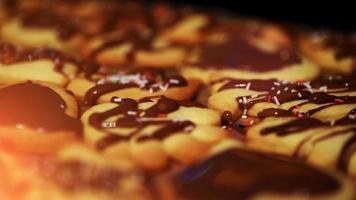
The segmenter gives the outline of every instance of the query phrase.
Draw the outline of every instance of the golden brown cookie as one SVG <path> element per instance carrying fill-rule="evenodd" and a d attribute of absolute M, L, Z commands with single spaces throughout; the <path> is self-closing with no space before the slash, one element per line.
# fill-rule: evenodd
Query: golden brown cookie
<path fill-rule="evenodd" d="M 77 77 L 70 82 L 67 89 L 73 92 L 78 99 L 83 100 L 85 105 L 89 106 L 97 103 L 110 102 L 111 98 L 115 96 L 122 98 L 131 98 L 137 100 L 149 96 L 164 95 L 171 98 L 179 100 L 187 100 L 192 98 L 199 86 L 199 81 L 192 79 L 186 79 L 173 70 L 169 71 L 151 68 L 142 68 L 134 70 L 100 73 L 96 73 L 90 76 L 94 78 L 84 77 Z"/>
<path fill-rule="evenodd" d="M 68 54 L 58 50 L 44 47 L 39 47 L 32 49 L 25 48 L 18 46 L 16 46 L 6 42 L 0 42 L 0 84 L 7 84 L 15 82 L 31 80 L 47 82 L 62 86 L 66 85 L 70 79 L 75 77 L 80 70 L 80 63 L 77 62 L 76 58 Z"/>
<path fill-rule="evenodd" d="M 264 118 L 270 116 L 286 116 L 309 117 L 316 118 L 324 122 L 328 122 L 332 123 L 336 120 L 342 118 L 347 115 L 349 111 L 356 108 L 355 87 L 355 81 L 353 76 L 335 76 L 329 75 L 310 82 L 290 82 L 273 80 L 250 80 L 228 79 L 222 79 L 214 84 L 212 88 L 212 94 L 209 98 L 209 105 L 210 107 L 223 113 L 224 120 L 225 125 L 233 125 L 233 119 L 247 119 L 248 117 L 257 118 Z M 258 121 L 258 119 L 253 119 L 249 122 L 253 123 L 253 120 Z"/>
<path fill-rule="evenodd" d="M 141 166 L 150 169 L 159 169 L 167 165 L 169 160 L 175 160 L 183 164 L 187 164 L 195 162 L 203 158 L 204 156 L 212 146 L 224 138 L 226 138 L 225 131 L 219 127 L 220 122 L 220 118 L 218 113 L 196 103 L 181 101 L 177 101 L 163 96 L 146 98 L 137 101 L 127 98 L 113 98 L 112 103 L 99 104 L 89 109 L 83 114 L 82 119 L 84 126 L 85 138 L 92 146 L 110 156 L 114 159 L 121 157 L 130 157 Z"/>
<path fill-rule="evenodd" d="M 326 71 L 336 72 L 343 74 L 348 74 L 352 73 L 355 69 L 356 64 L 356 34 L 346 34 L 336 33 L 324 31 L 322 32 L 302 33 L 299 39 L 299 45 L 301 50 L 303 54 L 318 65 L 322 69 Z"/>
<path fill-rule="evenodd" d="M 247 142 L 253 147 L 262 151 L 290 156 L 325 168 L 333 169 L 337 169 L 343 172 L 351 174 L 350 176 L 356 177 L 356 153 L 355 149 L 356 139 L 356 121 L 355 108 L 344 117 L 333 122 L 332 124 L 323 122 L 319 120 L 311 118 L 277 117 L 269 117 L 263 120 L 258 124 L 250 128 L 247 133 Z"/>
<path fill-rule="evenodd" d="M 219 37 L 209 42 L 206 42 L 201 45 L 197 46 L 185 64 L 183 69 L 183 74 L 188 77 L 194 77 L 199 78 L 205 83 L 225 77 L 249 79 L 268 79 L 277 78 L 281 80 L 297 81 L 298 80 L 311 80 L 319 74 L 319 69 L 304 58 L 300 56 L 293 43 L 286 32 L 278 25 L 258 23 L 246 22 L 248 24 L 235 23 L 231 22 L 224 26 L 221 32 L 217 31 Z"/>
<path fill-rule="evenodd" d="M 77 118 L 78 109 L 76 101 L 73 96 L 69 94 L 63 89 L 51 84 L 36 82 L 21 82 L 16 84 L 0 86 L 0 105 L 1 109 L 0 120 L 0 141 L 2 147 L 28 152 L 32 152 L 44 154 L 49 154 L 56 151 L 61 147 L 76 141 L 80 138 L 82 131 L 82 124 Z"/>

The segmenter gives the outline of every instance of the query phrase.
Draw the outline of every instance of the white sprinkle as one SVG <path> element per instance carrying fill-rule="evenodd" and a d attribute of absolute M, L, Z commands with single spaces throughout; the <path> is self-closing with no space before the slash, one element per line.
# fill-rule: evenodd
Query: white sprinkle
<path fill-rule="evenodd" d="M 277 94 L 278 96 L 281 92 L 279 89 L 277 92 Z"/>
<path fill-rule="evenodd" d="M 330 123 L 331 126 L 334 126 L 335 122 L 335 120 L 331 120 Z"/>
<path fill-rule="evenodd" d="M 173 84 L 178 84 L 179 82 L 179 80 L 174 79 L 170 79 L 169 82 Z"/>
<path fill-rule="evenodd" d="M 283 79 L 282 84 L 288 84 L 290 82 L 285 80 L 284 80 Z"/>
<path fill-rule="evenodd" d="M 290 91 L 293 93 L 297 92 L 297 90 L 293 89 Z"/>
<path fill-rule="evenodd" d="M 241 118 L 246 119 L 247 119 L 247 115 L 242 115 Z"/>
<path fill-rule="evenodd" d="M 283 91 L 288 91 L 290 89 L 287 87 L 283 89 L 285 90 Z"/>
<path fill-rule="evenodd" d="M 237 100 L 240 102 L 238 103 L 242 103 L 242 99 Z"/>
<path fill-rule="evenodd" d="M 102 122 L 101 126 L 104 128 L 112 128 L 116 127 L 116 122 L 115 121 L 113 122 Z"/>
<path fill-rule="evenodd" d="M 245 86 L 245 84 L 235 84 L 234 87 L 239 88 L 241 88 Z"/>
<path fill-rule="evenodd" d="M 347 83 L 345 83 L 345 87 L 348 87 L 350 85 Z"/>
<path fill-rule="evenodd" d="M 250 89 L 251 83 L 252 82 L 248 82 L 245 89 L 248 90 Z"/>
<path fill-rule="evenodd" d="M 300 99 L 302 96 L 302 95 L 299 91 L 298 94 L 297 94 Z"/>
<path fill-rule="evenodd" d="M 356 119 L 356 115 L 350 114 L 347 116 L 351 119 Z"/>
<path fill-rule="evenodd" d="M 168 89 L 169 85 L 167 82 L 165 85 L 159 85 L 159 88 L 164 91 L 166 91 Z"/>
<path fill-rule="evenodd" d="M 257 98 L 258 96 L 258 94 L 255 94 L 251 95 L 251 98 Z"/>
<path fill-rule="evenodd" d="M 247 104 L 247 98 L 245 97 L 243 97 L 243 104 Z"/>
<path fill-rule="evenodd" d="M 154 92 L 152 87 L 151 89 L 150 87 L 149 92 L 149 93 L 153 93 Z"/>
<path fill-rule="evenodd" d="M 275 87 L 272 87 L 271 90 L 275 90 Z"/>
<path fill-rule="evenodd" d="M 304 82 L 303 84 L 307 89 L 311 89 L 310 82 Z"/>
<path fill-rule="evenodd" d="M 130 115 L 136 115 L 138 113 L 134 111 L 128 111 L 127 114 Z"/>
<path fill-rule="evenodd" d="M 96 89 L 93 93 L 93 94 L 97 94 L 98 92 Z"/>
<path fill-rule="evenodd" d="M 282 85 L 278 82 L 274 82 L 274 85 L 278 86 Z"/>
<path fill-rule="evenodd" d="M 225 129 L 227 128 L 227 126 L 223 126 L 220 128 Z"/>
<path fill-rule="evenodd" d="M 185 128 L 184 127 L 184 131 L 192 131 L 194 128 L 194 126 L 189 126 Z"/>
<path fill-rule="evenodd" d="M 318 89 L 323 92 L 327 92 L 327 86 L 323 86 Z"/>
<path fill-rule="evenodd" d="M 105 80 L 103 79 L 101 79 L 97 81 L 97 85 L 98 83 L 100 85 L 105 83 Z"/>
<path fill-rule="evenodd" d="M 66 107 L 62 104 L 59 106 L 64 109 Z"/>
<path fill-rule="evenodd" d="M 114 96 L 113 101 L 117 103 L 121 102 L 122 99 L 118 97 L 115 97 Z"/>
<path fill-rule="evenodd" d="M 279 106 L 280 104 L 280 103 L 277 97 L 275 96 L 273 96 L 273 98 L 275 102 L 275 104 Z"/>

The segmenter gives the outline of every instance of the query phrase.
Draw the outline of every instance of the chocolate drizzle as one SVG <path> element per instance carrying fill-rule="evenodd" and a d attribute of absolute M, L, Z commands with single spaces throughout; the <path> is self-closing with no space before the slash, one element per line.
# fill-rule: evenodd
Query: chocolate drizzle
<path fill-rule="evenodd" d="M 202 50 L 200 59 L 198 65 L 204 67 L 215 68 L 222 69 L 220 68 L 237 69 L 251 71 L 264 72 L 269 71 L 276 70 L 301 62 L 299 57 L 295 50 L 291 49 L 281 49 L 276 52 L 266 52 L 256 47 L 251 44 L 242 36 L 238 33 L 231 33 L 230 40 L 222 44 L 216 45 L 206 45 L 201 48 Z"/>
<path fill-rule="evenodd" d="M 222 79 L 216 82 L 224 82 L 217 92 L 229 89 L 239 88 L 261 92 L 261 94 L 256 95 L 244 96 L 236 98 L 236 100 L 239 106 L 239 109 L 243 111 L 242 115 L 247 115 L 247 111 L 253 106 L 258 103 L 268 102 L 276 104 L 278 106 L 284 103 L 299 100 L 303 100 L 303 102 L 293 106 L 287 110 L 282 111 L 282 109 L 278 108 L 263 110 L 257 115 L 262 118 L 273 116 L 291 116 L 295 115 L 300 116 L 310 116 L 322 110 L 335 105 L 346 104 L 352 104 L 356 103 L 356 98 L 352 96 L 336 96 L 337 93 L 353 91 L 355 90 L 355 80 L 350 76 L 341 77 L 337 76 L 326 76 L 312 82 L 300 82 L 292 83 L 280 81 L 274 79 L 268 80 L 249 80 L 227 79 Z M 308 103 L 322 105 L 317 108 L 309 110 L 305 113 L 301 113 L 296 109 Z M 327 91 L 322 90 L 327 90 L 336 95 L 327 94 Z"/>
<path fill-rule="evenodd" d="M 50 133 L 52 131 L 72 131 L 81 135 L 82 129 L 82 125 L 80 120 L 69 116 L 64 112 L 67 105 L 63 99 L 55 92 L 49 88 L 32 82 L 26 82 L 8 86 L 0 89 L 0 110 L 2 111 L 0 115 L 0 122 L 2 125 L 19 128 L 19 129 L 28 127 L 37 130 L 42 130 Z"/>
<path fill-rule="evenodd" d="M 313 141 L 313 145 L 340 135 L 347 134 L 351 134 L 350 138 L 343 144 L 341 152 L 338 158 L 337 164 L 337 168 L 342 171 L 346 173 L 348 164 L 350 162 L 351 158 L 356 152 L 356 127 L 354 126 L 356 123 L 356 109 L 354 109 L 349 112 L 347 116 L 335 121 L 333 124 L 328 123 L 324 123 L 316 119 L 310 118 L 303 118 L 295 119 L 286 123 L 270 127 L 265 128 L 261 130 L 261 135 L 275 134 L 279 136 L 287 136 L 293 134 L 303 133 L 305 131 L 310 129 L 323 128 L 328 128 L 331 126 L 345 126 L 344 129 L 333 131 L 322 136 Z M 301 141 L 294 152 L 294 157 L 298 157 L 300 149 L 310 140 L 313 138 L 310 136 Z"/>
<path fill-rule="evenodd" d="M 340 183 L 332 177 L 316 169 L 296 161 L 268 156 L 262 154 L 244 150 L 236 149 L 220 153 L 201 163 L 185 170 L 179 174 L 175 180 L 176 186 L 179 194 L 188 199 L 205 199 L 209 200 L 218 199 L 230 200 L 241 199 L 249 199 L 258 194 L 266 193 L 291 195 L 294 197 L 301 191 L 306 191 L 311 196 L 315 195 L 330 194 L 336 192 L 340 189 Z"/>
<path fill-rule="evenodd" d="M 179 75 L 171 75 L 162 70 L 156 69 L 146 68 L 132 71 L 125 74 L 119 74 L 116 76 L 111 77 L 111 80 L 104 80 L 104 83 L 98 84 L 93 87 L 89 89 L 85 95 L 84 103 L 87 105 L 91 105 L 95 104 L 98 98 L 103 95 L 114 91 L 129 88 L 139 88 L 145 90 L 149 90 L 153 92 L 160 90 L 165 90 L 172 87 L 182 87 L 187 85 L 187 81 L 183 77 Z"/>
<path fill-rule="evenodd" d="M 89 119 L 89 123 L 97 129 L 104 130 L 109 134 L 97 142 L 97 149 L 102 150 L 109 146 L 121 141 L 127 141 L 135 136 L 148 126 L 155 125 L 161 126 L 159 128 L 148 135 L 142 135 L 136 138 L 138 143 L 153 139 L 161 140 L 169 136 L 174 133 L 182 131 L 187 133 L 196 125 L 189 120 L 171 120 L 166 118 L 166 115 L 179 109 L 180 103 L 172 99 L 162 96 L 158 100 L 155 104 L 146 110 L 142 110 L 138 108 L 138 102 L 131 99 L 125 98 L 123 99 L 113 98 L 113 102 L 119 103 L 117 104 L 119 105 L 105 112 L 92 114 Z M 114 127 L 129 128 L 133 128 L 136 129 L 127 134 L 120 134 L 112 132 L 104 125 L 107 118 L 118 115 L 123 115 L 114 122 Z M 148 102 L 147 98 L 143 101 Z"/>
<path fill-rule="evenodd" d="M 62 73 L 65 62 L 66 63 L 73 63 L 75 67 L 80 67 L 80 65 L 76 58 L 58 50 L 46 47 L 40 47 L 32 49 L 21 49 L 9 43 L 2 42 L 0 45 L 0 63 L 7 65 L 8 64 L 12 64 L 20 62 L 28 62 L 41 59 L 48 59 L 53 61 L 55 70 Z"/>

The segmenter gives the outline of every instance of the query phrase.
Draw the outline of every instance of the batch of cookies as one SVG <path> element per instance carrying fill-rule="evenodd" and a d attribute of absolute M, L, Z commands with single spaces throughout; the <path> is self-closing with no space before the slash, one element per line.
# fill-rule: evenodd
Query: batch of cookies
<path fill-rule="evenodd" d="M 42 0 L 2 0 L 0 4 L 0 200 L 210 200 L 298 199 L 303 200 L 355 200 L 356 194 L 356 33 L 344 34 L 327 30 L 314 30 L 256 19 L 248 19 L 234 15 L 164 2 L 105 0 L 76 1 Z"/>

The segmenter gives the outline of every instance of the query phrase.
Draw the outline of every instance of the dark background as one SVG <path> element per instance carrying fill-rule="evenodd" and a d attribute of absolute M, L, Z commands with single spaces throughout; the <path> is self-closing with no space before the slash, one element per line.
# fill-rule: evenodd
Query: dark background
<path fill-rule="evenodd" d="M 311 27 L 332 29 L 345 32 L 351 32 L 356 31 L 356 1 L 321 1 L 319 2 L 311 0 L 307 1 L 294 1 L 290 0 L 280 1 L 262 0 L 258 1 L 252 0 L 246 0 L 242 1 L 236 0 L 218 0 L 214 1 L 192 0 L 181 0 L 179 1 L 173 1 L 179 4 L 188 4 L 203 8 L 223 10 L 227 12 L 236 13 L 252 17 L 262 17 L 260 18 L 284 22 L 289 22 Z"/>

